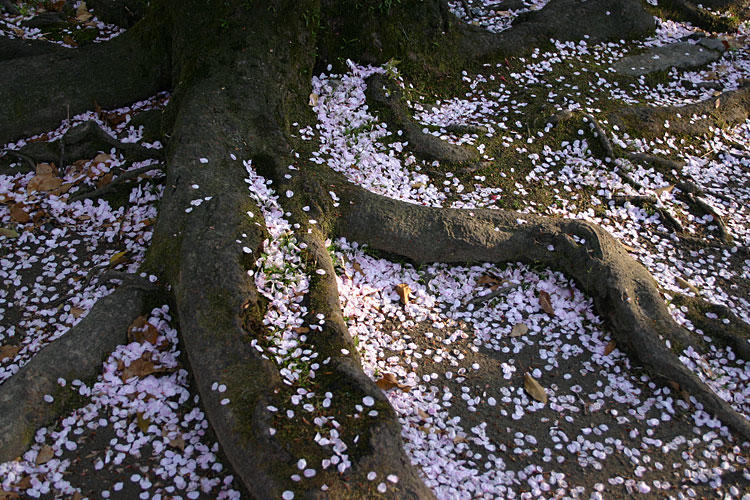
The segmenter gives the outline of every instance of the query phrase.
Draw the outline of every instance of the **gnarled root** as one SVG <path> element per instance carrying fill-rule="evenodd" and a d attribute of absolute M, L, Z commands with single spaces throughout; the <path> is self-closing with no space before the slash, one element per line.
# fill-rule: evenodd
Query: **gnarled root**
<path fill-rule="evenodd" d="M 645 268 L 633 260 L 616 240 L 603 229 L 584 221 L 547 218 L 498 210 L 475 210 L 471 212 L 418 206 L 382 197 L 337 179 L 336 192 L 342 198 L 339 216 L 333 222 L 336 234 L 386 252 L 408 258 L 418 263 L 437 262 L 511 262 L 516 261 L 540 263 L 559 270 L 574 278 L 594 300 L 598 313 L 606 320 L 618 344 L 626 348 L 656 376 L 677 383 L 702 403 L 705 409 L 719 418 L 745 438 L 750 438 L 750 423 L 687 369 L 665 344 L 665 339 L 677 346 L 689 345 L 691 335 L 673 320 L 651 276 Z M 338 176 L 330 173 L 326 183 L 331 185 Z"/>

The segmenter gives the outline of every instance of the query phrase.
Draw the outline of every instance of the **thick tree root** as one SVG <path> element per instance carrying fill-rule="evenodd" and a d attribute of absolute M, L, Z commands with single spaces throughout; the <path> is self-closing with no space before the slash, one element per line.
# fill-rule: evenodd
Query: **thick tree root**
<path fill-rule="evenodd" d="M 626 195 L 615 195 L 613 200 L 617 203 L 623 204 L 627 202 L 638 206 L 649 205 L 653 205 L 660 216 L 675 232 L 680 233 L 684 232 L 684 227 L 677 218 L 674 217 L 661 203 L 656 197 L 650 196 L 642 196 L 636 195 L 632 196 Z"/>
<path fill-rule="evenodd" d="M 164 151 L 157 149 L 150 149 L 136 143 L 125 143 L 114 138 L 105 131 L 94 121 L 87 121 L 69 129 L 61 139 L 50 142 L 33 142 L 26 145 L 17 152 L 9 153 L 23 158 L 28 162 L 34 163 L 47 162 L 56 162 L 60 168 L 64 168 L 66 164 L 79 159 L 88 159 L 92 158 L 101 151 L 108 151 L 113 147 L 127 154 L 129 161 L 141 161 L 152 158 L 163 159 Z"/>
<path fill-rule="evenodd" d="M 113 108 L 149 97 L 169 87 L 170 77 L 167 42 L 164 32 L 152 28 L 152 24 L 144 21 L 125 34 L 105 43 L 90 45 L 63 53 L 56 51 L 46 54 L 0 61 L 0 93 L 5 101 L 0 108 L 0 144 L 55 128 L 66 118 L 92 108 L 95 101 L 105 108 Z M 149 44 L 140 43 L 142 39 L 149 39 Z"/>
<path fill-rule="evenodd" d="M 701 9 L 693 3 L 688 0 L 664 0 L 659 4 L 662 8 L 673 11 L 680 19 L 688 22 L 709 32 L 731 32 L 736 30 L 731 25 L 721 18 L 713 15 Z"/>
<path fill-rule="evenodd" d="M 55 54 L 59 56 L 64 54 L 67 49 L 62 46 L 39 40 L 29 40 L 17 38 L 12 39 L 5 36 L 0 36 L 0 62 L 9 60 L 35 56 Z"/>
<path fill-rule="evenodd" d="M 384 119 L 395 128 L 403 131 L 412 152 L 427 162 L 436 161 L 450 165 L 471 168 L 478 162 L 478 153 L 467 148 L 449 143 L 422 131 L 424 127 L 413 119 L 405 103 L 401 89 L 384 75 L 376 74 L 368 78 L 366 94 L 369 103 L 386 108 L 386 115 Z"/>
<path fill-rule="evenodd" d="M 100 371 L 102 361 L 118 345 L 127 342 L 127 329 L 135 318 L 141 313 L 144 293 L 135 287 L 121 286 L 112 294 L 98 301 L 86 317 L 62 337 L 41 350 L 34 358 L 0 386 L 0 461 L 8 461 L 20 456 L 33 441 L 34 434 L 38 428 L 51 422 L 66 410 L 66 404 L 76 396 L 70 388 L 61 388 L 57 381 L 60 377 L 69 382 L 76 379 L 86 380 L 96 376 Z M 43 397 L 48 394 L 55 398 L 53 403 L 46 403 Z"/>
<path fill-rule="evenodd" d="M 341 203 L 337 216 L 331 220 L 337 234 L 379 250 L 408 258 L 417 263 L 440 262 L 458 263 L 487 261 L 492 262 L 518 261 L 540 263 L 559 270 L 574 278 L 594 300 L 598 312 L 607 322 L 618 344 L 628 350 L 657 377 L 677 383 L 699 401 L 705 408 L 746 439 L 750 439 L 750 423 L 688 370 L 665 344 L 667 339 L 677 348 L 690 344 L 691 335 L 673 320 L 651 276 L 645 268 L 633 260 L 613 237 L 599 227 L 583 221 L 547 218 L 498 210 L 482 210 L 464 211 L 417 206 L 379 196 L 347 183 L 336 174 L 328 173 L 325 181 L 328 186 L 334 186 Z"/>
<path fill-rule="evenodd" d="M 750 87 L 745 86 L 737 90 L 726 92 L 719 96 L 694 104 L 683 106 L 658 107 L 640 106 L 627 107 L 608 116 L 608 120 L 613 124 L 629 130 L 639 130 L 646 136 L 661 137 L 668 131 L 673 135 L 680 135 L 697 137 L 707 133 L 712 128 L 721 128 L 743 122 L 750 114 Z M 670 123 L 665 127 L 665 121 Z M 707 118 L 700 118 L 705 114 Z"/>
<path fill-rule="evenodd" d="M 687 318 L 692 322 L 695 327 L 715 337 L 731 346 L 735 353 L 747 362 L 750 362 L 750 326 L 735 315 L 728 307 L 707 302 L 698 298 L 680 294 L 674 297 L 672 303 L 679 306 L 683 305 L 688 306 Z M 718 318 L 710 318 L 705 315 L 706 311 L 715 314 Z M 723 323 L 724 318 L 729 322 Z"/>

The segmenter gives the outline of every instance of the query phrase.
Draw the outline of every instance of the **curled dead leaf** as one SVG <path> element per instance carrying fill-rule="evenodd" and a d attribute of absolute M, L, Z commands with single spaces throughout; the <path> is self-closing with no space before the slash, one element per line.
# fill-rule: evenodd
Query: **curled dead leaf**
<path fill-rule="evenodd" d="M 169 442 L 170 446 L 184 450 L 185 446 L 185 441 L 183 437 L 180 436 L 178 437 L 170 440 Z"/>
<path fill-rule="evenodd" d="M 425 411 L 420 408 L 417 408 L 417 413 L 421 419 L 425 421 L 429 419 L 431 417 Z"/>
<path fill-rule="evenodd" d="M 353 267 L 355 271 L 364 277 L 365 275 L 365 274 L 358 262 L 354 261 L 352 264 Z"/>
<path fill-rule="evenodd" d="M 318 105 L 319 99 L 319 95 L 316 93 L 311 93 L 309 97 L 309 102 L 308 104 L 313 107 Z"/>
<path fill-rule="evenodd" d="M 103 164 L 109 166 L 112 161 L 112 157 L 110 154 L 104 153 L 98 153 L 94 158 L 92 164 L 96 166 L 96 165 Z"/>
<path fill-rule="evenodd" d="M 80 317 L 84 314 L 85 310 L 81 308 L 77 307 L 71 307 L 70 312 L 75 318 L 79 318 Z"/>
<path fill-rule="evenodd" d="M 546 404 L 548 400 L 548 397 L 545 389 L 541 386 L 537 380 L 533 378 L 530 374 L 526 373 L 524 376 L 524 388 L 527 393 L 534 399 L 544 404 Z"/>
<path fill-rule="evenodd" d="M 96 185 L 99 189 L 111 183 L 113 179 L 113 174 L 110 172 L 104 175 L 98 180 Z"/>
<path fill-rule="evenodd" d="M 310 332 L 310 328 L 305 326 L 301 326 L 293 329 L 297 334 L 305 334 Z"/>
<path fill-rule="evenodd" d="M 541 308 L 550 316 L 554 317 L 555 313 L 554 309 L 551 304 L 551 298 L 548 292 L 543 290 L 539 290 L 539 300 Z"/>
<path fill-rule="evenodd" d="M 87 7 L 86 2 L 81 2 L 78 7 L 76 11 L 76 20 L 80 22 L 84 22 L 88 21 L 94 16 L 89 12 Z"/>
<path fill-rule="evenodd" d="M 410 287 L 406 284 L 403 283 L 396 285 L 396 291 L 400 299 L 402 304 L 406 305 L 409 304 L 411 291 Z"/>
<path fill-rule="evenodd" d="M 512 328 L 510 335 L 512 337 L 517 337 L 525 335 L 529 330 L 527 326 L 525 324 L 521 323 L 516 323 Z"/>

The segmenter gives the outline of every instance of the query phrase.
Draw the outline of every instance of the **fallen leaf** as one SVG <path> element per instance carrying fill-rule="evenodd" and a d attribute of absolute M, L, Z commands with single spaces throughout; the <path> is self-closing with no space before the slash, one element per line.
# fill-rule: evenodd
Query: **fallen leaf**
<path fill-rule="evenodd" d="M 17 482 L 14 486 L 18 488 L 18 489 L 25 490 L 29 489 L 32 485 L 32 480 L 31 476 L 26 476 L 21 479 L 21 480 Z"/>
<path fill-rule="evenodd" d="M 36 175 L 57 175 L 57 169 L 54 163 L 37 163 L 35 171 Z"/>
<path fill-rule="evenodd" d="M 78 46 L 77 42 L 69 35 L 65 35 L 62 37 L 62 41 L 67 44 L 74 47 Z"/>
<path fill-rule="evenodd" d="M 81 2 L 78 7 L 76 11 L 76 19 L 80 22 L 85 22 L 89 20 L 94 16 L 89 12 L 87 7 L 86 2 Z"/>
<path fill-rule="evenodd" d="M 185 441 L 183 437 L 180 436 L 178 437 L 170 440 L 169 442 L 170 446 L 184 450 L 185 446 Z"/>
<path fill-rule="evenodd" d="M 311 93 L 309 97 L 309 105 L 314 107 L 318 105 L 319 97 L 319 95 L 315 93 Z"/>
<path fill-rule="evenodd" d="M 126 249 L 125 251 L 118 252 L 114 254 L 114 255 L 110 257 L 110 267 L 115 266 L 125 260 L 125 257 L 127 253 L 128 253 Z"/>
<path fill-rule="evenodd" d="M 137 412 L 137 424 L 139 428 L 144 434 L 147 433 L 149 427 L 151 422 L 151 420 L 147 418 L 145 418 L 143 412 Z"/>
<path fill-rule="evenodd" d="M 512 337 L 517 337 L 525 335 L 529 330 L 527 326 L 525 324 L 521 323 L 516 323 L 512 328 L 510 335 Z"/>
<path fill-rule="evenodd" d="M 396 291 L 400 299 L 402 304 L 406 305 L 409 303 L 411 291 L 410 287 L 406 284 L 403 283 L 396 285 Z"/>
<path fill-rule="evenodd" d="M 53 174 L 45 174 L 43 175 L 37 175 L 30 180 L 27 186 L 27 192 L 31 193 L 38 191 L 45 192 L 57 189 L 62 185 L 62 179 L 61 179 Z"/>
<path fill-rule="evenodd" d="M 417 412 L 420 418 L 425 421 L 430 418 L 429 414 L 428 414 L 423 410 L 421 408 L 417 408 Z"/>
<path fill-rule="evenodd" d="M 352 265 L 355 271 L 359 273 L 360 275 L 364 277 L 365 275 L 365 274 L 360 265 L 356 261 L 352 263 Z"/>
<path fill-rule="evenodd" d="M 423 188 L 426 186 L 425 183 L 420 182 L 416 182 L 411 185 L 412 189 L 418 189 Z"/>
<path fill-rule="evenodd" d="M 453 438 L 453 443 L 456 444 L 462 443 L 467 441 L 466 437 L 458 435 L 457 436 Z"/>
<path fill-rule="evenodd" d="M 294 331 L 298 334 L 305 334 L 310 332 L 310 329 L 307 327 L 305 326 L 302 326 L 294 328 Z"/>
<path fill-rule="evenodd" d="M 700 291 L 694 286 L 687 281 L 678 276 L 674 278 L 676 279 L 675 280 L 680 287 L 683 288 L 687 289 L 696 294 L 696 295 L 700 295 Z"/>
<path fill-rule="evenodd" d="M 57 0 L 48 4 L 48 9 L 52 11 L 59 12 L 60 12 L 66 3 L 66 0 Z"/>
<path fill-rule="evenodd" d="M 667 193 L 672 191 L 675 187 L 675 186 L 670 184 L 670 185 L 663 187 L 655 189 L 654 191 L 657 195 L 658 196 L 664 193 Z"/>
<path fill-rule="evenodd" d="M 549 315 L 555 317 L 555 312 L 551 304 L 551 299 L 549 293 L 543 290 L 539 290 L 539 300 L 541 308 Z"/>
<path fill-rule="evenodd" d="M 92 165 L 96 165 L 103 164 L 109 165 L 111 163 L 112 159 L 111 155 L 106 153 L 100 153 L 94 157 Z"/>
<path fill-rule="evenodd" d="M 80 317 L 84 314 L 85 310 L 81 308 L 75 307 L 71 307 L 70 312 L 75 318 L 79 318 Z"/>
<path fill-rule="evenodd" d="M 18 223 L 25 223 L 30 222 L 31 218 L 29 214 L 26 210 L 26 205 L 22 203 L 17 203 L 10 206 L 10 212 L 11 220 Z"/>
<path fill-rule="evenodd" d="M 76 491 L 71 498 L 71 500 L 83 500 L 83 498 L 84 498 L 80 492 Z"/>
<path fill-rule="evenodd" d="M 39 452 L 37 456 L 35 461 L 36 465 L 41 465 L 46 463 L 50 461 L 55 455 L 54 449 L 50 446 L 46 444 Z"/>
<path fill-rule="evenodd" d="M 488 275 L 483 275 L 477 279 L 476 284 L 479 285 L 498 285 L 503 283 L 504 281 L 494 276 Z"/>
<path fill-rule="evenodd" d="M 0 227 L 0 236 L 4 236 L 8 238 L 17 238 L 19 235 L 19 233 L 13 229 Z"/>
<path fill-rule="evenodd" d="M 139 342 L 137 343 L 149 342 L 153 345 L 156 345 L 158 337 L 158 330 L 150 323 L 147 320 L 144 316 L 140 316 L 135 319 L 128 329 L 128 338 L 129 342 Z"/>
<path fill-rule="evenodd" d="M 131 362 L 131 364 L 122 370 L 121 380 L 124 382 L 133 377 L 141 378 L 164 370 L 156 368 L 153 362 L 148 359 L 139 358 Z"/>
<path fill-rule="evenodd" d="M 524 388 L 529 395 L 536 400 L 545 404 L 547 403 L 548 399 L 546 391 L 539 383 L 536 379 L 533 378 L 530 374 L 526 373 L 524 377 Z"/>
<path fill-rule="evenodd" d="M 613 352 L 616 347 L 616 342 L 612 339 L 606 346 L 603 352 L 604 356 L 607 356 Z"/>
<path fill-rule="evenodd" d="M 12 359 L 21 351 L 21 346 L 11 345 L 0 346 L 0 362 L 1 362 L 8 358 Z"/>
<path fill-rule="evenodd" d="M 103 176 L 99 179 L 96 185 L 99 189 L 111 183 L 113 178 L 113 174 L 110 172 Z"/>
<path fill-rule="evenodd" d="M 382 377 L 376 381 L 376 385 L 381 389 L 386 391 L 394 388 L 398 388 L 404 392 L 408 392 L 411 390 L 411 386 L 406 385 L 399 382 L 394 374 L 390 373 L 384 373 Z"/>
<path fill-rule="evenodd" d="M 680 390 L 680 384 L 675 381 L 669 380 L 668 382 L 670 386 L 671 386 L 673 390 L 678 391 Z"/>

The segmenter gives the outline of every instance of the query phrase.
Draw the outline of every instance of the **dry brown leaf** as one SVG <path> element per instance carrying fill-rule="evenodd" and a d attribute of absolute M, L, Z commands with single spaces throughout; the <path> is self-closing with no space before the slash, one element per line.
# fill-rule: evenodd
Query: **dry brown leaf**
<path fill-rule="evenodd" d="M 453 443 L 456 444 L 462 443 L 467 441 L 466 437 L 458 435 L 457 436 L 453 438 Z"/>
<path fill-rule="evenodd" d="M 654 191 L 657 195 L 658 196 L 664 193 L 667 193 L 672 191 L 675 187 L 675 186 L 670 184 L 670 185 L 660 188 L 655 189 Z"/>
<path fill-rule="evenodd" d="M 358 263 L 359 262 L 354 261 L 352 264 L 353 267 L 355 271 L 359 273 L 360 275 L 364 277 L 365 275 L 361 267 Z"/>
<path fill-rule="evenodd" d="M 21 479 L 21 480 L 17 482 L 14 486 L 23 491 L 27 490 L 28 489 L 32 486 L 32 480 L 31 476 L 26 476 Z"/>
<path fill-rule="evenodd" d="M 524 388 L 529 395 L 536 400 L 545 404 L 547 403 L 548 399 L 546 391 L 539 383 L 536 379 L 533 378 L 530 374 L 526 373 L 524 377 Z"/>
<path fill-rule="evenodd" d="M 294 328 L 294 331 L 298 334 L 305 334 L 310 332 L 310 328 L 305 326 L 302 326 Z"/>
<path fill-rule="evenodd" d="M 36 175 L 57 175 L 57 169 L 54 163 L 37 163 L 35 171 Z"/>
<path fill-rule="evenodd" d="M 606 346 L 603 352 L 604 356 L 608 356 L 610 354 L 615 350 L 616 346 L 616 342 L 612 339 Z"/>
<path fill-rule="evenodd" d="M 66 0 L 56 0 L 56 1 L 48 3 L 47 5 L 49 10 L 57 12 L 60 12 L 66 3 Z"/>
<path fill-rule="evenodd" d="M 26 205 L 22 203 L 16 203 L 10 206 L 10 212 L 11 220 L 18 223 L 25 223 L 30 222 L 31 218 L 29 214 L 26 210 Z"/>
<path fill-rule="evenodd" d="M 549 315 L 555 317 L 555 312 L 551 304 L 551 299 L 549 293 L 543 290 L 539 290 L 539 300 L 541 308 Z"/>
<path fill-rule="evenodd" d="M 430 418 L 429 414 L 428 414 L 423 410 L 421 408 L 417 408 L 417 412 L 420 418 L 425 421 Z"/>
<path fill-rule="evenodd" d="M 503 283 L 504 281 L 494 276 L 488 275 L 483 275 L 476 280 L 476 285 L 498 285 Z"/>
<path fill-rule="evenodd" d="M 396 291 L 399 296 L 401 303 L 405 305 L 409 304 L 411 291 L 410 287 L 406 284 L 403 283 L 396 285 Z"/>
<path fill-rule="evenodd" d="M 185 446 L 185 441 L 183 437 L 179 436 L 178 437 L 170 440 L 169 442 L 170 446 L 184 450 Z"/>
<path fill-rule="evenodd" d="M 99 189 L 111 183 L 114 176 L 111 172 L 109 172 L 101 177 L 98 181 L 96 185 Z"/>
<path fill-rule="evenodd" d="M 76 11 L 76 19 L 80 22 L 84 22 L 88 21 L 94 16 L 89 12 L 87 7 L 86 2 L 82 2 L 79 6 Z"/>
<path fill-rule="evenodd" d="M 12 359 L 21 351 L 21 346 L 11 345 L 0 346 L 0 362 L 1 362 L 8 358 Z"/>
<path fill-rule="evenodd" d="M 525 324 L 521 323 L 516 323 L 512 328 L 510 335 L 512 337 L 517 337 L 525 335 L 529 330 L 527 326 Z"/>
<path fill-rule="evenodd" d="M 100 153 L 94 157 L 92 165 L 96 165 L 103 164 L 109 165 L 111 163 L 112 159 L 111 155 L 106 153 Z"/>
<path fill-rule="evenodd" d="M 124 382 L 133 377 L 137 377 L 139 378 L 163 371 L 163 369 L 155 367 L 154 363 L 151 360 L 140 358 L 131 362 L 131 364 L 122 370 L 121 380 Z"/>
<path fill-rule="evenodd" d="M 390 373 L 384 373 L 382 377 L 376 381 L 376 385 L 381 389 L 386 391 L 394 388 L 398 388 L 404 392 L 408 392 L 411 390 L 411 386 L 406 385 L 399 382 L 394 374 Z"/>
<path fill-rule="evenodd" d="M 57 189 L 62 185 L 62 179 L 61 179 L 53 174 L 46 174 L 42 175 L 37 175 L 30 180 L 27 186 L 27 192 L 31 193 L 33 192 L 40 191 L 45 192 Z"/>
<path fill-rule="evenodd" d="M 75 318 L 79 318 L 80 317 L 84 314 L 85 310 L 81 308 L 75 307 L 71 307 L 70 312 Z"/>
<path fill-rule="evenodd" d="M 679 383 L 675 381 L 669 380 L 668 382 L 670 386 L 671 386 L 673 390 L 678 391 L 680 390 L 680 385 Z"/>
<path fill-rule="evenodd" d="M 84 498 L 80 492 L 76 491 L 71 498 L 71 500 L 83 500 L 83 498 Z"/>
<path fill-rule="evenodd" d="M 62 37 L 62 41 L 67 44 L 74 47 L 78 46 L 77 42 L 69 35 L 65 35 Z"/>
<path fill-rule="evenodd" d="M 135 319 L 128 329 L 128 338 L 129 342 L 139 342 L 137 343 L 149 342 L 153 345 L 156 345 L 158 337 L 158 330 L 150 323 L 147 320 L 144 316 L 140 316 Z"/>
<path fill-rule="evenodd" d="M 700 291 L 694 286 L 687 281 L 678 276 L 674 278 L 676 279 L 675 280 L 680 287 L 685 288 L 691 291 L 697 295 L 700 295 Z"/>
<path fill-rule="evenodd" d="M 39 452 L 36 458 L 36 465 L 41 465 L 46 463 L 50 461 L 55 455 L 54 449 L 50 446 L 46 444 Z"/>
<path fill-rule="evenodd" d="M 313 107 L 318 105 L 319 97 L 319 95 L 315 93 L 311 93 L 309 97 L 309 102 L 308 104 Z"/>

